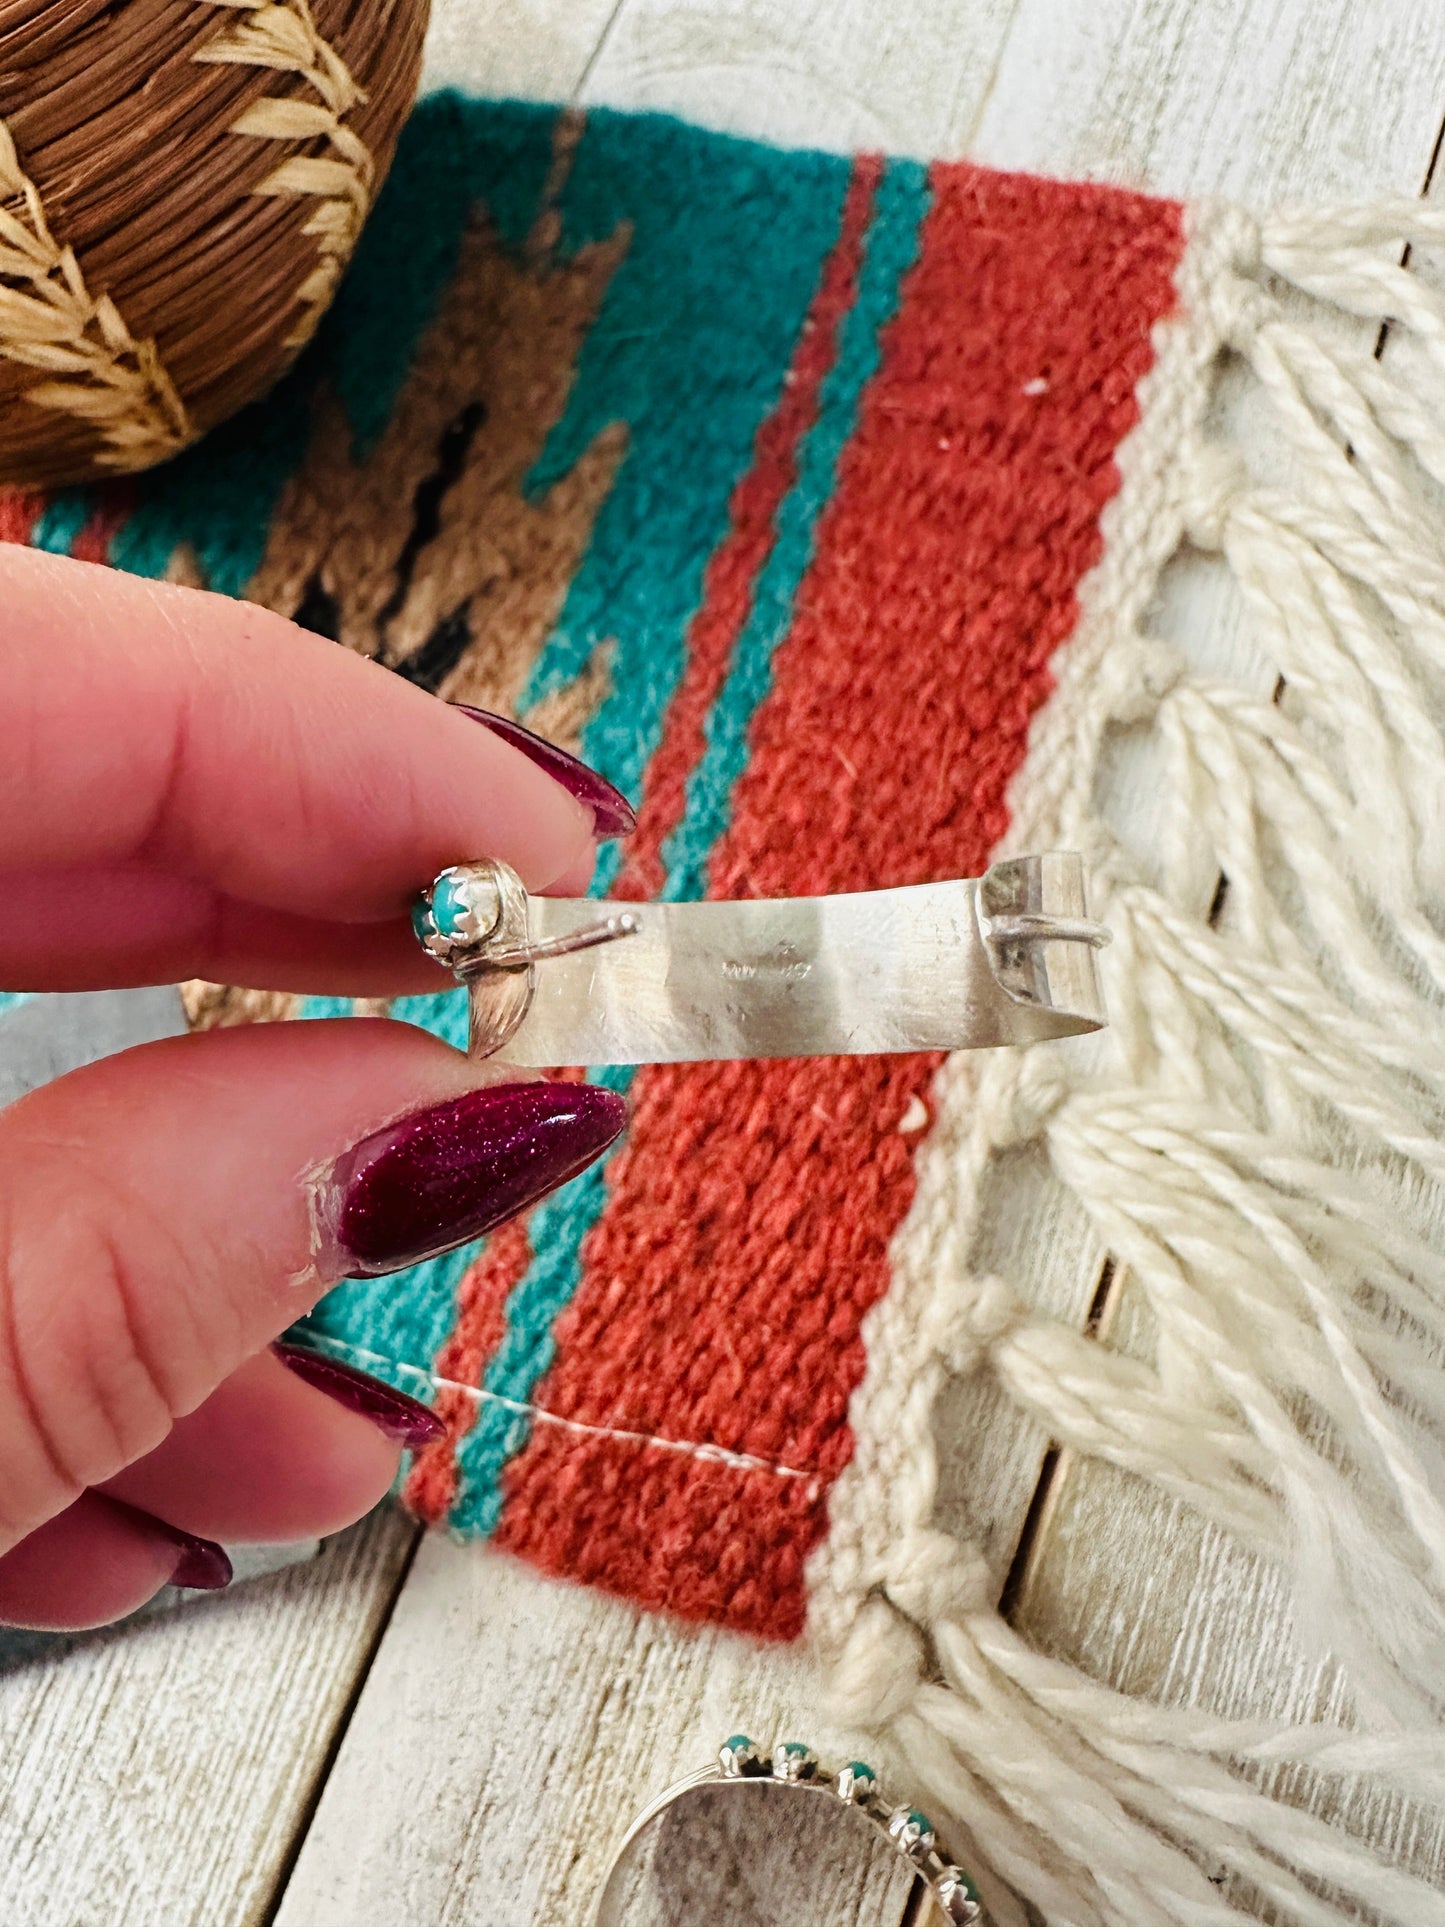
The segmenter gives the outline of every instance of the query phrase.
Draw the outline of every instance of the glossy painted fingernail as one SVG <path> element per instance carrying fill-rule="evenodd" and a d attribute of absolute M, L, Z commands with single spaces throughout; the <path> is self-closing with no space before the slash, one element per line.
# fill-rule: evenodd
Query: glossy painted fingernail
<path fill-rule="evenodd" d="M 621 792 L 589 766 L 513 720 L 472 706 L 459 704 L 453 706 L 517 749 L 593 812 L 595 837 L 603 841 L 630 835 L 636 826 L 636 814 Z"/>
<path fill-rule="evenodd" d="M 221 1544 L 198 1536 L 184 1533 L 162 1523 L 162 1529 L 175 1539 L 180 1549 L 179 1556 L 168 1583 L 177 1588 L 203 1590 L 220 1590 L 229 1585 L 234 1574 L 231 1561 Z"/>
<path fill-rule="evenodd" d="M 612 1091 L 586 1084 L 540 1081 L 485 1087 L 403 1119 L 368 1136 L 341 1157 L 312 1193 L 322 1275 L 380 1275 L 437 1255 L 480 1236 L 513 1217 L 590 1165 L 620 1135 L 627 1117 L 625 1102 Z"/>
<path fill-rule="evenodd" d="M 278 1343 L 271 1347 L 276 1357 L 306 1383 L 328 1395 L 347 1410 L 372 1421 L 387 1438 L 409 1450 L 418 1451 L 446 1436 L 446 1426 L 430 1408 L 379 1380 L 308 1348 Z"/>

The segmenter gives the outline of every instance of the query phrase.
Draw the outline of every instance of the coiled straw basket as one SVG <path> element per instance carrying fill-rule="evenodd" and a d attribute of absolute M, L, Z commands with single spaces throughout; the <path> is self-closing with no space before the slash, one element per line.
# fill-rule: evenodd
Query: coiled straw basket
<path fill-rule="evenodd" d="M 384 175 L 417 84 L 427 0 L 0 0 L 0 486 L 47 487 L 145 467 L 168 457 L 272 385 L 309 337 L 326 308 Z"/>

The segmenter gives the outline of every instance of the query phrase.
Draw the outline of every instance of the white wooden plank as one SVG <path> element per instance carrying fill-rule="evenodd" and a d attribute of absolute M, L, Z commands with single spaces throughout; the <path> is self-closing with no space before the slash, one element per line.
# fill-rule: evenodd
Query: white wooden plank
<path fill-rule="evenodd" d="M 471 1927 L 479 1921 L 555 1927 L 586 1920 L 596 1886 L 627 1822 L 653 1795 L 713 1759 L 721 1739 L 742 1730 L 767 1745 L 782 1737 L 809 1740 L 829 1762 L 865 1756 L 864 1736 L 834 1727 L 819 1713 L 815 1680 L 796 1650 L 763 1650 L 731 1634 L 666 1626 L 624 1604 L 546 1581 L 512 1560 L 433 1538 L 422 1547 L 276 1916 L 276 1927 L 360 1927 L 361 1922 L 425 1922 L 427 1927 Z M 724 1917 L 748 1927 L 803 1920 L 811 1927 L 877 1926 L 900 1919 L 911 1881 L 888 1850 L 870 1859 L 843 1823 L 844 1851 L 830 1873 L 810 1856 L 834 1849 L 840 1832 L 808 1817 L 801 1840 L 774 1799 L 750 1849 L 752 1865 Z M 645 1882 L 625 1915 L 627 1927 L 685 1927 L 710 1916 L 701 1898 L 720 1871 L 731 1881 L 739 1845 L 733 1807 L 683 1808 L 663 1837 L 667 1849 L 656 1882 Z"/>
<path fill-rule="evenodd" d="M 0 1675 L 0 1914 L 8 1927 L 183 1927 L 208 1920 L 244 1927 L 263 1920 L 298 1823 L 398 1581 L 414 1532 L 399 1516 L 385 1512 L 332 1542 L 317 1561 L 249 1582 L 235 1592 L 56 1646 Z"/>
<path fill-rule="evenodd" d="M 881 6 L 877 0 L 625 0 L 582 94 L 586 103 L 673 112 L 706 125 L 787 145 L 812 145 L 844 151 L 865 148 L 921 157 L 962 151 L 989 92 L 1015 0 L 909 0 Z"/>
<path fill-rule="evenodd" d="M 0 1105 L 7 1104 L 40 1085 L 98 1059 L 140 1043 L 184 1033 L 186 1026 L 179 994 L 172 986 L 136 990 L 41 994 L 7 1010 L 0 1019 Z"/>
<path fill-rule="evenodd" d="M 1360 198 L 1383 192 L 1416 193 L 1445 96 L 1445 42 L 1437 9 L 1396 0 L 1102 0 L 1083 8 L 1061 0 L 1019 0 L 994 85 L 969 144 L 974 157 L 989 164 L 1112 180 L 1178 195 L 1223 194 L 1260 207 L 1287 198 Z"/>
<path fill-rule="evenodd" d="M 446 0 L 433 0 L 423 58 L 421 88 L 424 93 L 451 86 L 484 96 L 525 98 L 563 102 L 571 100 L 617 8 L 618 0 Z"/>

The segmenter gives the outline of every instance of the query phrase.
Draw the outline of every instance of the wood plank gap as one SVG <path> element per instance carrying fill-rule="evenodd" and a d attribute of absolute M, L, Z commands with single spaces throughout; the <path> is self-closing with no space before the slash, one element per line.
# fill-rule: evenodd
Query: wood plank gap
<path fill-rule="evenodd" d="M 576 83 L 569 97 L 569 106 L 575 109 L 580 105 L 583 93 L 628 4 L 628 0 L 616 0 Z"/>
<path fill-rule="evenodd" d="M 418 1521 L 413 1531 L 411 1541 L 397 1571 L 387 1600 L 352 1680 L 348 1695 L 314 1775 L 307 1797 L 298 1809 L 290 1843 L 277 1868 L 272 1897 L 261 1919 L 260 1927 L 273 1927 L 333 1768 L 345 1740 L 375 1659 L 386 1637 L 427 1529 Z"/>
<path fill-rule="evenodd" d="M 1097 1337 L 1112 1291 L 1115 1274 L 1118 1268 L 1112 1255 L 1106 1255 L 1100 1270 L 1099 1279 L 1083 1328 L 1085 1336 Z"/>
<path fill-rule="evenodd" d="M 1032 1555 L 1054 1486 L 1063 1451 L 1058 1444 L 1050 1442 L 1043 1454 L 1037 1479 L 1028 1506 L 1013 1557 L 1000 1594 L 999 1613 L 1006 1620 L 1010 1620 L 1027 1579 Z"/>
<path fill-rule="evenodd" d="M 1445 116 L 1442 117 L 1427 164 L 1419 195 L 1422 200 L 1429 197 L 1445 141 Z M 1387 318 L 1380 324 L 1373 351 L 1373 357 L 1377 362 L 1382 359 L 1390 333 L 1391 323 Z M 1402 268 L 1408 267 L 1412 257 L 1412 244 L 1406 242 L 1399 261 Z"/>

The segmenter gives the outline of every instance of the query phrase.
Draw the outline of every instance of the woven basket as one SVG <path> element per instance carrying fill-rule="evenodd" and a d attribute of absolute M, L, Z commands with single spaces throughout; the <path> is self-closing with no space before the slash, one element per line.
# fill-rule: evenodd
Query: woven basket
<path fill-rule="evenodd" d="M 310 336 L 326 307 L 384 175 L 417 83 L 428 0 L 70 0 L 0 0 L 0 485 L 47 487 L 145 467 L 166 458 L 271 386 Z"/>

